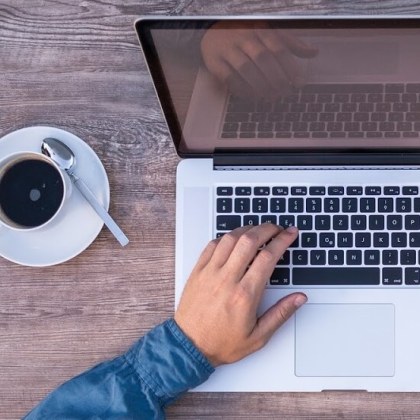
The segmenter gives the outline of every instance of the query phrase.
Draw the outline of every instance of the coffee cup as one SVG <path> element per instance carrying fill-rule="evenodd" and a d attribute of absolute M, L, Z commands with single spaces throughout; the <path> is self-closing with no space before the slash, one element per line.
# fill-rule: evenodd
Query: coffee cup
<path fill-rule="evenodd" d="M 71 191 L 71 185 L 68 178 L 55 162 L 41 153 L 31 152 L 19 152 L 7 156 L 0 160 L 0 224 L 11 229 L 21 231 L 31 231 L 46 227 L 54 221 L 62 210 L 63 206 Z"/>

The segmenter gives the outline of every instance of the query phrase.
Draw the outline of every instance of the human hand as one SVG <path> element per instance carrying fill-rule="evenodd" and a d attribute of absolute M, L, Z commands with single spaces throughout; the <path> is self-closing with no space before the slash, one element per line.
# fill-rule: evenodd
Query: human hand
<path fill-rule="evenodd" d="M 275 97 L 292 93 L 293 89 L 302 87 L 305 82 L 304 73 L 301 65 L 296 58 L 312 58 L 318 54 L 318 49 L 307 44 L 284 30 L 270 28 L 266 23 L 250 23 L 248 29 L 235 22 L 219 22 L 208 29 L 201 42 L 202 57 L 207 68 L 218 80 L 227 85 L 233 94 L 240 96 L 254 96 L 274 99 Z"/>
<path fill-rule="evenodd" d="M 257 312 L 267 281 L 272 273 L 277 262 L 298 235 L 297 228 L 284 229 L 276 225 L 268 223 L 253 227 L 248 226 L 239 228 L 209 243 L 201 255 L 188 280 L 175 315 L 175 320 L 181 329 L 206 356 L 213 366 L 235 362 L 263 347 L 274 333 L 307 299 L 303 293 L 294 293 L 283 298 L 266 311 L 262 316 L 258 317 Z M 267 243 L 265 247 L 258 252 L 259 248 Z"/>

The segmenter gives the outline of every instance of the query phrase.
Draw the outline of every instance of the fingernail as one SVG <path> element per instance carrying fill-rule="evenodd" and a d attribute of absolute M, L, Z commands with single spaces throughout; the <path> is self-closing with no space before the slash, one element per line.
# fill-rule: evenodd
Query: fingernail
<path fill-rule="evenodd" d="M 296 308 L 298 308 L 305 304 L 307 301 L 308 300 L 306 296 L 304 295 L 298 295 L 295 300 L 294 303 Z"/>
<path fill-rule="evenodd" d="M 287 227 L 286 231 L 290 233 L 296 233 L 298 230 L 298 228 L 294 226 L 291 226 Z"/>

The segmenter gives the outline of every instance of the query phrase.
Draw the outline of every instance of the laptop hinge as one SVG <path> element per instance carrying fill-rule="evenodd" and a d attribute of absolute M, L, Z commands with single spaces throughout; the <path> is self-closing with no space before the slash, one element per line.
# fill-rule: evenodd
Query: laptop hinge
<path fill-rule="evenodd" d="M 213 161 L 214 169 L 249 169 L 253 170 L 258 169 L 276 169 L 276 167 L 287 168 L 293 169 L 299 167 L 310 167 L 318 169 L 325 167 L 340 167 L 361 166 L 367 169 L 373 168 L 384 167 L 403 169 L 419 169 L 420 165 L 420 152 L 395 152 L 389 153 L 384 152 L 376 153 L 369 152 L 347 153 L 302 152 L 282 153 L 259 153 L 235 152 L 233 153 L 216 151 L 213 156 Z"/>

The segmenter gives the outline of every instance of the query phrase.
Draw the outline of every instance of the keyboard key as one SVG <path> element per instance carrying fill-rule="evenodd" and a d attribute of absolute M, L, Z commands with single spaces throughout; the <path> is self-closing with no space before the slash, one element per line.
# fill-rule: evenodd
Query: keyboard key
<path fill-rule="evenodd" d="M 277 196 L 280 195 L 288 195 L 289 189 L 290 188 L 286 187 L 277 186 L 272 188 L 272 194 Z"/>
<path fill-rule="evenodd" d="M 232 113 L 227 113 L 225 117 L 225 122 L 231 122 L 235 123 L 236 122 L 240 122 L 244 121 L 244 122 L 248 121 L 248 115 L 250 115 L 246 112 L 230 112 Z"/>
<path fill-rule="evenodd" d="M 325 265 L 326 263 L 326 251 L 322 250 L 312 250 L 310 253 L 310 261 L 311 265 Z"/>
<path fill-rule="evenodd" d="M 333 229 L 336 230 L 347 230 L 349 226 L 348 216 L 346 215 L 334 215 L 333 218 Z"/>
<path fill-rule="evenodd" d="M 305 216 L 298 215 L 300 216 L 297 216 L 297 226 L 299 230 L 312 230 L 312 216 L 303 215 Z"/>
<path fill-rule="evenodd" d="M 279 225 L 286 228 L 286 227 L 291 226 L 295 226 L 295 217 L 293 216 L 288 215 L 284 215 L 279 217 Z"/>
<path fill-rule="evenodd" d="M 288 201 L 288 209 L 289 213 L 302 213 L 304 210 L 304 202 L 303 198 L 290 198 Z"/>
<path fill-rule="evenodd" d="M 216 226 L 217 230 L 223 231 L 224 230 L 229 230 L 229 231 L 237 228 L 241 226 L 241 217 L 237 215 L 221 215 L 216 217 Z"/>
<path fill-rule="evenodd" d="M 332 250 L 328 251 L 328 264 L 331 265 L 343 265 L 344 263 L 344 251 L 340 250 Z"/>
<path fill-rule="evenodd" d="M 389 213 L 393 212 L 394 207 L 393 200 L 392 198 L 379 198 L 378 201 L 378 212 L 383 213 Z"/>
<path fill-rule="evenodd" d="M 415 265 L 416 263 L 416 251 L 412 250 L 401 250 L 400 253 L 400 264 L 403 265 Z"/>
<path fill-rule="evenodd" d="M 367 219 L 365 215 L 352 215 L 351 218 L 351 229 L 354 230 L 366 230 L 367 224 Z"/>
<path fill-rule="evenodd" d="M 293 268 L 292 275 L 292 280 L 294 285 L 376 285 L 380 284 L 380 272 L 379 268 L 373 267 L 343 267 L 325 268 L 302 267 L 298 268 Z"/>
<path fill-rule="evenodd" d="M 322 215 L 319 215 L 315 216 L 315 229 L 318 230 L 329 230 L 330 228 L 330 216 Z"/>
<path fill-rule="evenodd" d="M 306 195 L 307 193 L 307 187 L 292 187 L 291 190 L 291 195 Z"/>
<path fill-rule="evenodd" d="M 307 198 L 306 201 L 306 212 L 309 213 L 320 213 L 322 210 L 322 205 L 321 198 Z"/>
<path fill-rule="evenodd" d="M 237 131 L 239 127 L 239 123 L 235 122 L 226 122 L 223 126 L 223 131 L 226 132 L 235 132 Z"/>
<path fill-rule="evenodd" d="M 412 248 L 420 248 L 420 233 L 410 233 L 409 236 L 409 246 Z"/>
<path fill-rule="evenodd" d="M 294 250 L 293 253 L 293 265 L 307 265 L 308 261 L 308 252 L 305 250 Z"/>
<path fill-rule="evenodd" d="M 233 193 L 233 188 L 231 187 L 217 187 L 217 195 L 220 196 L 231 196 Z"/>
<path fill-rule="evenodd" d="M 418 215 L 406 215 L 405 218 L 405 229 L 408 230 L 420 230 L 420 216 Z"/>
<path fill-rule="evenodd" d="M 352 233 L 338 233 L 337 236 L 337 246 L 341 248 L 346 247 L 344 248 L 352 247 L 353 245 L 353 237 Z"/>
<path fill-rule="evenodd" d="M 268 210 L 268 199 L 266 198 L 253 198 L 252 201 L 252 209 L 254 213 L 266 213 Z"/>
<path fill-rule="evenodd" d="M 235 212 L 238 213 L 249 213 L 250 211 L 250 199 L 248 198 L 235 198 L 234 203 Z"/>
<path fill-rule="evenodd" d="M 387 248 L 389 245 L 389 234 L 386 232 L 382 232 L 380 233 L 374 233 L 373 236 L 373 244 L 375 248 Z"/>
<path fill-rule="evenodd" d="M 420 268 L 413 268 L 409 267 L 411 268 L 405 268 L 405 284 L 408 285 L 420 285 Z"/>
<path fill-rule="evenodd" d="M 383 215 L 370 215 L 369 218 L 369 229 L 372 230 L 384 230 L 384 220 L 385 220 Z"/>
<path fill-rule="evenodd" d="M 270 201 L 270 211 L 273 213 L 284 213 L 286 208 L 286 199 L 284 198 L 271 198 Z"/>
<path fill-rule="evenodd" d="M 357 232 L 355 235 L 355 246 L 358 248 L 367 248 L 371 246 L 371 233 L 369 232 Z"/>
<path fill-rule="evenodd" d="M 335 233 L 331 232 L 326 233 L 322 232 L 319 237 L 319 246 L 322 248 L 330 248 L 335 246 Z"/>
<path fill-rule="evenodd" d="M 289 265 L 290 263 L 290 251 L 288 250 L 287 249 L 283 255 L 282 255 L 277 263 L 277 265 Z"/>
<path fill-rule="evenodd" d="M 370 213 L 375 212 L 376 207 L 375 206 L 375 199 L 373 198 L 361 198 L 360 201 L 360 211 L 363 213 Z"/>
<path fill-rule="evenodd" d="M 237 138 L 237 133 L 235 132 L 224 132 L 221 134 L 221 138 Z"/>
<path fill-rule="evenodd" d="M 348 186 L 346 190 L 347 195 L 362 195 L 363 193 L 363 189 L 362 187 L 354 186 Z"/>
<path fill-rule="evenodd" d="M 251 187 L 236 187 L 235 190 L 235 194 L 238 196 L 247 196 L 251 195 Z"/>
<path fill-rule="evenodd" d="M 217 212 L 220 213 L 231 213 L 232 211 L 232 199 L 228 198 L 218 198 L 217 201 Z"/>
<path fill-rule="evenodd" d="M 347 265 L 362 265 L 362 251 L 358 250 L 348 250 L 346 254 L 346 259 Z"/>
<path fill-rule="evenodd" d="M 317 234 L 312 232 L 308 233 L 302 233 L 301 236 L 301 246 L 305 248 L 313 248 L 317 247 Z"/>
<path fill-rule="evenodd" d="M 339 202 L 340 204 L 340 202 L 338 198 L 324 198 L 324 212 L 329 213 L 338 213 L 340 210 Z"/>
<path fill-rule="evenodd" d="M 382 284 L 387 285 L 401 285 L 402 283 L 402 268 L 394 267 L 392 268 L 383 268 L 382 271 Z"/>
<path fill-rule="evenodd" d="M 369 186 L 365 187 L 365 194 L 368 195 L 381 195 L 382 191 L 381 187 L 377 186 Z"/>
<path fill-rule="evenodd" d="M 345 213 L 353 213 L 357 212 L 357 199 L 355 198 L 343 198 L 342 201 L 342 212 Z"/>
<path fill-rule="evenodd" d="M 254 195 L 259 196 L 266 196 L 270 194 L 270 188 L 268 187 L 254 187 Z"/>
<path fill-rule="evenodd" d="M 391 246 L 394 248 L 403 248 L 407 246 L 407 233 L 403 232 L 395 232 L 391 234 Z"/>
<path fill-rule="evenodd" d="M 277 216 L 273 215 L 265 215 L 261 216 L 261 224 L 266 223 L 270 223 L 277 224 Z"/>
<path fill-rule="evenodd" d="M 255 226 L 259 224 L 259 216 L 253 215 L 247 215 L 245 216 L 244 217 L 244 223 L 243 221 L 244 226 Z"/>
<path fill-rule="evenodd" d="M 387 187 L 384 187 L 384 194 L 387 195 L 399 195 L 400 193 L 400 187 L 396 186 L 391 186 Z"/>
<path fill-rule="evenodd" d="M 396 201 L 396 211 L 399 212 L 411 212 L 411 199 L 409 198 L 397 198 Z"/>
<path fill-rule="evenodd" d="M 325 187 L 310 187 L 309 190 L 309 194 L 312 195 L 325 195 L 326 190 Z"/>
<path fill-rule="evenodd" d="M 256 123 L 254 122 L 242 122 L 240 126 L 240 131 L 245 132 L 250 132 L 255 133 L 256 129 Z M 252 136 L 255 137 L 255 134 Z"/>
<path fill-rule="evenodd" d="M 331 195 L 344 195 L 344 187 L 340 187 L 334 186 L 332 187 L 328 187 L 328 194 Z"/>
<path fill-rule="evenodd" d="M 402 191 L 403 195 L 418 195 L 419 191 L 418 187 L 416 186 L 410 186 L 406 187 L 403 187 Z"/>
<path fill-rule="evenodd" d="M 391 215 L 387 216 L 387 229 L 390 230 L 402 230 L 403 226 L 402 217 L 401 215 Z"/>
<path fill-rule="evenodd" d="M 377 250 L 365 250 L 364 253 L 364 264 L 367 265 L 379 265 L 380 263 L 380 252 Z"/>
<path fill-rule="evenodd" d="M 398 251 L 394 250 L 383 250 L 382 253 L 382 264 L 385 265 L 398 265 Z"/>
<path fill-rule="evenodd" d="M 270 285 L 289 285 L 290 283 L 290 270 L 289 268 L 281 267 L 282 268 L 276 267 L 270 277 Z"/>

